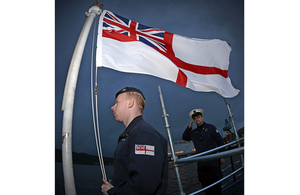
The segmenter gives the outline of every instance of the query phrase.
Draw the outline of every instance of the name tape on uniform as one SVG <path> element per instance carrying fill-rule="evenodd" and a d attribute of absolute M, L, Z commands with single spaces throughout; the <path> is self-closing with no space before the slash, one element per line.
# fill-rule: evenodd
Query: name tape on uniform
<path fill-rule="evenodd" d="M 155 152 L 154 150 L 155 146 L 149 145 L 145 145 L 135 144 L 135 154 L 142 155 L 146 155 L 155 156 Z"/>

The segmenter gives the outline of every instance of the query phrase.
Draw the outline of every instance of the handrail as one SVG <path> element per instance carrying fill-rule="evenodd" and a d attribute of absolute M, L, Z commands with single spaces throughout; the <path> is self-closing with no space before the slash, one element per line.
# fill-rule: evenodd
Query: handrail
<path fill-rule="evenodd" d="M 216 182 L 206 187 L 201 189 L 201 190 L 196 191 L 188 195 L 193 195 L 201 192 L 206 190 L 207 189 L 219 183 L 233 175 L 244 168 L 244 166 L 241 167 L 225 177 L 224 177 Z"/>
<path fill-rule="evenodd" d="M 176 162 L 177 163 L 195 162 L 202 161 L 207 161 L 222 158 L 230 156 L 239 155 L 237 154 L 242 154 L 244 151 L 244 147 L 240 147 L 240 148 L 233 149 L 231 150 L 209 155 L 197 157 L 187 159 L 187 158 L 178 159 Z"/>
<path fill-rule="evenodd" d="M 244 147 L 241 147 L 227 151 L 217 153 L 213 154 L 206 155 L 204 156 L 200 156 L 220 149 L 222 149 L 225 145 L 225 147 L 234 143 L 230 143 L 214 149 L 192 156 L 192 158 L 184 158 L 176 160 L 176 163 L 180 163 L 195 162 L 212 160 L 236 155 L 241 154 L 244 152 Z M 226 176 L 212 184 L 206 187 L 194 192 L 188 195 L 192 195 L 197 194 L 204 191 L 209 188 L 223 181 L 236 173 L 244 168 L 244 165 L 241 166 L 243 167 L 241 167 L 230 174 Z M 240 141 L 242 140 L 238 140 L 236 142 Z"/>
<path fill-rule="evenodd" d="M 244 140 L 244 138 L 240 138 L 242 139 L 237 140 L 221 146 L 207 151 L 200 153 L 190 156 L 182 158 L 180 160 L 184 159 L 188 159 L 193 158 L 207 154 L 214 152 L 227 147 L 228 146 L 232 145 L 236 143 Z M 178 159 L 177 162 L 179 161 Z"/>

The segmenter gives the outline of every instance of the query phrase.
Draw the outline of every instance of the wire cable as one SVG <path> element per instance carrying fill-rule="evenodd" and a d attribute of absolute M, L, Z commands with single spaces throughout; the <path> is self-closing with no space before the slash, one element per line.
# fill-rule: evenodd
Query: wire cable
<path fill-rule="evenodd" d="M 95 89 L 94 91 L 93 82 L 94 78 L 93 77 L 93 71 L 94 53 L 95 34 L 96 24 L 96 18 L 94 24 L 94 29 L 92 45 L 91 65 L 91 95 L 92 109 L 93 123 L 95 136 L 95 140 L 96 144 L 100 167 L 103 178 L 107 180 L 107 178 L 105 170 L 105 165 L 104 165 L 102 149 L 101 144 L 101 140 L 99 127 L 98 112 L 98 103 L 97 99 L 98 95 L 97 88 L 97 67 L 96 70 Z M 95 110 L 94 103 L 93 92 L 95 92 L 95 96 L 96 108 Z M 95 112 L 96 114 L 96 123 L 95 120 Z M 97 127 L 96 125 L 97 122 Z"/>

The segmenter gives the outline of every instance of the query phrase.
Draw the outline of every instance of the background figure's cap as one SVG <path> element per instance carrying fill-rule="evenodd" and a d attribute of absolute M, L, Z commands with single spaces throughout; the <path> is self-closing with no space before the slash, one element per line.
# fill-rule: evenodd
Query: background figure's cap
<path fill-rule="evenodd" d="M 193 115 L 198 113 L 202 113 L 201 114 L 203 117 L 204 110 L 202 109 L 193 109 L 189 114 L 190 117 L 193 118 Z"/>
<path fill-rule="evenodd" d="M 116 94 L 115 98 L 119 97 L 117 96 L 119 95 L 126 92 L 136 92 L 141 94 L 145 101 L 145 98 L 143 94 L 139 89 L 132 87 L 126 87 L 122 89 L 118 92 Z"/>

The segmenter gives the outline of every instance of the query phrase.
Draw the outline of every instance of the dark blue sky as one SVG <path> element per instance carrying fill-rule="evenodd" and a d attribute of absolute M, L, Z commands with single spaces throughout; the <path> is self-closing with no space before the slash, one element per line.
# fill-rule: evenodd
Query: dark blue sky
<path fill-rule="evenodd" d="M 173 33 L 193 38 L 210 39 L 220 39 L 228 42 L 233 47 L 230 55 L 229 76 L 234 87 L 241 91 L 236 97 L 227 100 L 231 104 L 231 108 L 237 128 L 243 127 L 244 123 L 244 5 L 242 0 L 198 1 L 176 1 L 172 0 L 158 1 L 112 1 L 104 0 L 98 3 L 104 4 L 104 8 L 117 14 L 145 25 L 155 27 Z M 228 118 L 228 113 L 223 97 L 213 92 L 208 93 L 196 92 L 160 78 L 144 75 L 125 73 L 105 68 L 98 68 L 98 93 L 100 127 L 104 156 L 113 157 L 113 153 L 117 144 L 117 138 L 125 129 L 123 124 L 116 122 L 110 108 L 114 103 L 114 94 L 125 86 L 133 86 L 139 88 L 144 94 L 147 100 L 143 118 L 167 138 L 157 86 L 160 85 L 162 90 L 171 128 L 173 141 L 180 141 L 182 133 L 191 120 L 187 114 L 194 108 L 204 108 L 204 122 L 213 123 L 220 131 L 224 124 L 224 120 Z M 86 18 L 84 14 L 89 8 L 93 1 L 80 0 L 76 1 L 64 0 L 56 0 L 55 5 L 55 148 L 61 148 L 62 120 L 63 113 L 61 110 L 61 106 L 65 82 L 71 59 L 77 40 Z M 83 56 L 77 85 L 74 108 L 73 125 L 73 152 L 83 152 L 96 155 L 96 149 L 92 119 L 91 108 L 90 75 L 91 47 L 93 27 L 92 27 Z"/>

